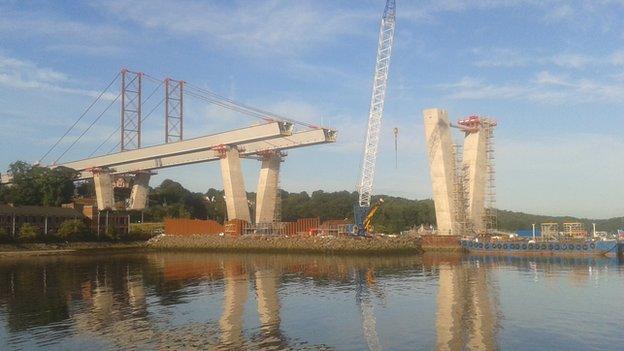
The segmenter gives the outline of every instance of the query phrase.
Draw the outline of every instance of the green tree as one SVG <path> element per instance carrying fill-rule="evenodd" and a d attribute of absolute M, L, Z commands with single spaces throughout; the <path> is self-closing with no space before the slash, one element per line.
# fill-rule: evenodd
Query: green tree
<path fill-rule="evenodd" d="M 9 168 L 9 172 L 13 178 L 13 184 L 9 189 L 7 201 L 19 205 L 40 205 L 42 196 L 40 187 L 38 183 L 38 179 L 42 170 L 38 168 L 34 168 L 27 163 L 22 161 L 18 161 L 11 164 Z"/>
<path fill-rule="evenodd" d="M 21 242 L 34 242 L 36 241 L 39 234 L 39 228 L 29 223 L 25 223 L 20 227 L 18 235 L 18 240 Z"/>
<path fill-rule="evenodd" d="M 87 238 L 89 234 L 89 230 L 83 220 L 75 219 L 77 220 L 67 220 L 62 223 L 61 224 L 58 230 L 58 236 L 62 239 L 69 241 L 74 241 L 83 240 Z"/>
<path fill-rule="evenodd" d="M 108 227 L 106 229 L 104 235 L 104 239 L 110 241 L 117 241 L 120 239 L 118 231 L 116 227 L 113 223 L 110 223 Z"/>
<path fill-rule="evenodd" d="M 89 180 L 80 181 L 76 186 L 76 192 L 79 197 L 87 198 L 91 198 L 95 197 L 95 187 L 93 181 L 93 179 L 87 179 Z"/>
<path fill-rule="evenodd" d="M 41 173 L 39 180 L 39 184 L 41 188 L 41 192 L 42 196 L 41 203 L 44 206 L 59 206 L 64 203 L 70 202 L 74 194 L 74 181 L 77 176 L 77 172 L 72 169 L 65 167 L 58 167 L 53 169 L 47 169 Z"/>
<path fill-rule="evenodd" d="M 53 169 L 37 166 L 32 166 L 22 161 L 18 161 L 11 164 L 9 168 L 9 172 L 13 178 L 13 183 L 11 187 L 4 191 L 1 200 L 19 205 L 60 206 L 60 204 L 70 201 L 73 195 L 74 189 L 74 181 L 77 174 L 75 171 L 65 167 L 58 167 Z"/>

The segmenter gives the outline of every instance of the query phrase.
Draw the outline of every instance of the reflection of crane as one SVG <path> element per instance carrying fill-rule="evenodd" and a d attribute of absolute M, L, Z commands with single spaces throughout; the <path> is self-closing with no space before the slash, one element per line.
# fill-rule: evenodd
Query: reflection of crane
<path fill-rule="evenodd" d="M 358 204 L 354 207 L 355 226 L 354 231 L 359 235 L 367 235 L 364 225 L 364 221 L 371 210 L 371 204 L 372 190 L 380 130 L 386 92 L 389 66 L 393 41 L 394 37 L 396 8 L 394 0 L 387 0 L 381 23 L 372 95 L 370 107 L 361 178 L 360 182 L 358 186 L 359 198 Z"/>
<path fill-rule="evenodd" d="M 365 271 L 358 269 L 355 274 L 356 286 L 356 302 L 359 306 L 362 318 L 362 329 L 365 340 L 370 350 L 382 350 L 376 326 L 376 320 L 373 309 L 374 305 L 371 292 L 377 292 L 377 295 L 383 295 L 378 291 L 376 291 L 376 284 L 373 268 L 369 268 Z"/>

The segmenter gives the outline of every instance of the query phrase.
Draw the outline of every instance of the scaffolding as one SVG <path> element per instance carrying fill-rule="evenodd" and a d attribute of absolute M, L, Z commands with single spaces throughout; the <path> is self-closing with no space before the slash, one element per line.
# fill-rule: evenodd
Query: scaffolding
<path fill-rule="evenodd" d="M 483 219 L 484 223 L 483 228 L 485 228 L 487 234 L 494 234 L 498 227 L 496 204 L 495 164 L 494 129 L 497 125 L 497 123 L 494 119 L 484 118 L 481 121 L 482 130 L 485 134 L 486 152 L 486 190 L 485 209 Z"/>
<path fill-rule="evenodd" d="M 455 144 L 453 147 L 454 166 L 453 179 L 453 211 L 454 229 L 457 234 L 462 235 L 472 234 L 474 229 L 467 215 L 469 206 L 468 199 L 468 174 L 469 172 L 468 165 L 464 164 L 462 156 L 462 146 Z"/>
<path fill-rule="evenodd" d="M 546 241 L 550 240 L 554 240 L 558 239 L 559 233 L 559 224 L 557 223 L 542 223 L 541 226 L 541 233 L 542 239 Z"/>
<path fill-rule="evenodd" d="M 281 222 L 282 220 L 282 190 L 280 184 L 281 184 L 280 179 L 279 173 L 278 172 L 277 180 L 276 193 L 274 215 L 274 222 Z M 282 155 L 280 158 L 280 162 L 283 162 L 285 154 L 286 153 L 282 153 Z"/>
<path fill-rule="evenodd" d="M 589 235 L 585 228 L 583 224 L 584 223 L 576 222 L 567 222 L 563 223 L 563 234 L 565 237 L 572 238 L 585 238 Z"/>

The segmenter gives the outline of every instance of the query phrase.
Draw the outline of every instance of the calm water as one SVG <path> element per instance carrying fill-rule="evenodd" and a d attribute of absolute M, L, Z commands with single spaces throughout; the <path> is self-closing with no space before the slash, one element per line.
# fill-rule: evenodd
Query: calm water
<path fill-rule="evenodd" d="M 515 350 L 624 350 L 624 267 L 613 259 L 551 259 L 444 256 L 355 258 L 315 256 L 240 255 L 169 253 L 137 253 L 131 254 L 0 259 L 0 350 L 122 350 L 241 349 L 432 350 L 494 349 Z"/>

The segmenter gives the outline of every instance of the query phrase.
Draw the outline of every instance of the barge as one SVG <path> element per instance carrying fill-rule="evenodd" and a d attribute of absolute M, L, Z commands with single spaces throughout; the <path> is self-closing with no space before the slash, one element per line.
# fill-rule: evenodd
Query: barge
<path fill-rule="evenodd" d="M 555 241 L 512 240 L 497 240 L 478 238 L 465 238 L 460 240 L 461 247 L 471 253 L 488 254 L 521 255 L 550 255 L 573 256 L 599 255 L 604 256 L 613 256 L 617 255 L 618 247 L 618 241 L 614 239 L 603 239 L 597 240 L 589 239 L 577 240 Z"/>

